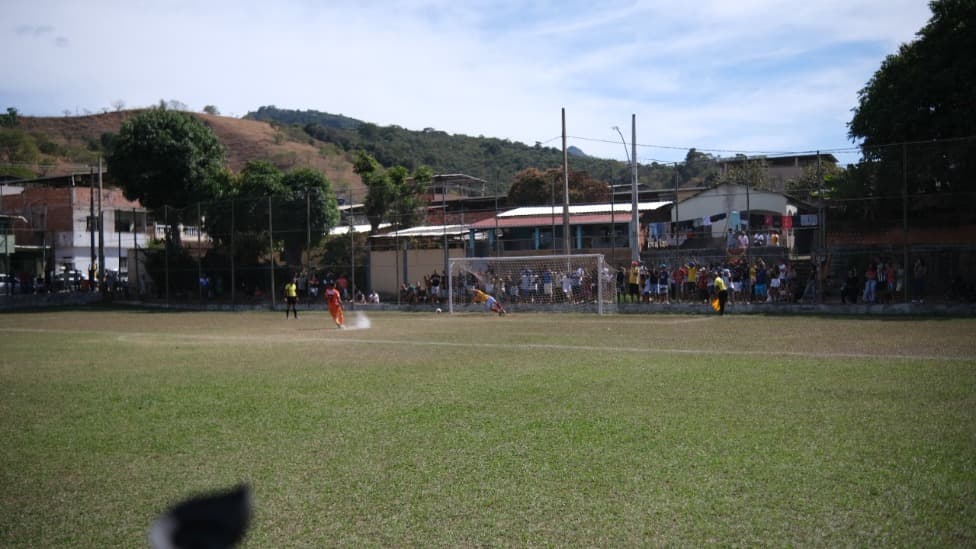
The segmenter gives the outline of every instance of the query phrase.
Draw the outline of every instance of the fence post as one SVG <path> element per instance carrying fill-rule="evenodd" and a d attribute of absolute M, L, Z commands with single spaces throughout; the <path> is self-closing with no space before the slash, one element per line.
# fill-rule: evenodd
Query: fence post
<path fill-rule="evenodd" d="M 268 196 L 269 240 L 269 251 L 270 279 L 271 309 L 274 309 L 276 304 L 275 293 L 276 290 L 275 285 L 275 254 L 273 236 L 272 213 L 272 197 Z"/>
<path fill-rule="evenodd" d="M 171 227 L 168 220 L 168 206 L 164 205 L 165 240 L 164 247 L 165 296 L 166 304 L 169 305 L 170 299 L 169 266 L 169 250 L 171 243 L 172 236 L 171 231 Z"/>
<path fill-rule="evenodd" d="M 907 143 L 902 143 L 902 171 L 903 225 L 903 261 L 904 279 L 903 283 L 904 287 L 904 297 L 905 303 L 909 303 L 910 298 L 909 296 L 910 276 L 914 276 L 912 271 L 910 271 L 909 260 L 908 216 L 908 191 L 907 168 Z"/>
<path fill-rule="evenodd" d="M 231 212 L 230 235 L 230 273 L 231 295 L 231 304 L 236 306 L 236 278 L 235 259 L 236 251 L 234 235 L 235 233 L 235 200 L 231 197 Z"/>

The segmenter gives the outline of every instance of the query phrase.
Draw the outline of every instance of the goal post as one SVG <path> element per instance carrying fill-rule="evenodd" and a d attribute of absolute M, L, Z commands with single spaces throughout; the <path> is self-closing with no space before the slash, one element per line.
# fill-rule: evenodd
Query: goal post
<path fill-rule="evenodd" d="M 617 302 L 615 276 L 606 263 L 602 254 L 571 254 L 509 257 L 482 257 L 450 258 L 447 275 L 448 305 L 449 312 L 473 309 L 471 304 L 472 290 L 476 288 L 492 295 L 509 310 L 550 310 L 604 313 Z"/>

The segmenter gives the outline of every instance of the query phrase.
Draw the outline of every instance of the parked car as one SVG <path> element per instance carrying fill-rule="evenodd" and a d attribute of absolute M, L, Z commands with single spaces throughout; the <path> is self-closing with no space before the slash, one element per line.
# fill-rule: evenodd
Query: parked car
<path fill-rule="evenodd" d="M 73 290 L 78 289 L 82 286 L 82 282 L 87 280 L 87 278 L 82 272 L 75 270 L 69 270 L 67 271 L 61 271 L 53 273 L 51 277 L 52 283 L 52 291 L 57 290 Z"/>
<path fill-rule="evenodd" d="M 0 273 L 0 295 L 7 295 L 11 293 L 20 293 L 20 280 L 14 275 Z"/>

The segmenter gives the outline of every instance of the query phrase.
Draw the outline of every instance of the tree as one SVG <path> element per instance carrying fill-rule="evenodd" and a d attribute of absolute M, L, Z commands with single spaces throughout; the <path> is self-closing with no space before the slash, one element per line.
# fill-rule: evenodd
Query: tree
<path fill-rule="evenodd" d="M 279 220 L 280 232 L 288 262 L 292 265 L 301 263 L 301 253 L 311 238 L 310 246 L 317 246 L 325 235 L 335 226 L 339 219 L 338 204 L 330 182 L 321 172 L 306 168 L 300 168 L 286 173 L 281 181 L 284 191 L 277 199 L 278 209 L 274 217 Z"/>
<path fill-rule="evenodd" d="M 225 153 L 214 133 L 193 116 L 182 112 L 150 109 L 124 122 L 106 159 L 110 175 L 122 187 L 127 200 L 138 200 L 147 208 L 156 212 L 158 219 L 169 218 L 171 229 L 168 236 L 171 241 L 179 242 L 179 232 L 175 227 L 183 221 L 180 209 L 197 202 L 211 200 L 221 195 L 220 177 Z M 163 209 L 168 206 L 178 208 L 168 217 Z"/>
<path fill-rule="evenodd" d="M 902 177 L 906 175 L 911 193 L 976 192 L 976 82 L 976 58 L 971 53 L 976 50 L 976 3 L 972 0 L 937 0 L 930 3 L 932 17 L 918 33 L 915 40 L 901 46 L 896 54 L 889 55 L 859 94 L 859 100 L 849 125 L 849 136 L 855 140 L 860 139 L 864 163 L 875 163 L 879 195 L 900 195 L 903 186 Z"/>
<path fill-rule="evenodd" d="M 119 99 L 112 101 L 112 108 L 117 112 L 122 111 L 125 107 L 126 104 L 124 100 Z"/>
<path fill-rule="evenodd" d="M 207 105 L 203 108 L 203 112 L 210 115 L 220 115 L 220 112 L 216 106 L 212 105 Z"/>
<path fill-rule="evenodd" d="M 377 161 L 370 155 L 360 149 L 357 153 L 353 170 L 361 179 L 363 183 L 367 188 L 367 193 L 364 199 L 364 206 L 365 214 L 371 225 L 371 232 L 376 232 L 384 218 L 394 197 L 394 192 L 390 181 Z"/>
<path fill-rule="evenodd" d="M 725 173 L 716 178 L 718 183 L 730 183 L 747 185 L 754 190 L 772 190 L 772 186 L 768 176 L 769 172 L 768 166 L 765 158 L 750 158 L 741 154 L 737 154 L 735 162 L 728 162 Z"/>
<path fill-rule="evenodd" d="M 543 172 L 535 168 L 529 168 L 519 172 L 509 189 L 508 200 L 510 204 L 523 205 L 549 205 L 562 203 L 564 194 L 564 181 L 562 169 L 551 168 Z M 572 204 L 600 203 L 609 201 L 609 187 L 607 183 L 590 177 L 587 172 L 571 170 L 568 183 L 570 199 Z"/>
<path fill-rule="evenodd" d="M 392 215 L 397 227 L 410 227 L 419 220 L 421 210 L 424 204 L 423 197 L 430 182 L 433 178 L 433 171 L 425 166 L 418 167 L 412 174 L 404 166 L 395 166 L 387 170 L 383 169 L 379 162 L 367 152 L 361 150 L 357 153 L 354 170 L 368 189 L 364 202 L 365 213 L 373 231 L 377 230 L 381 222 Z"/>
<path fill-rule="evenodd" d="M 5 114 L 0 115 L 0 127 L 13 128 L 19 125 L 19 113 L 17 109 L 13 107 L 8 107 Z"/>

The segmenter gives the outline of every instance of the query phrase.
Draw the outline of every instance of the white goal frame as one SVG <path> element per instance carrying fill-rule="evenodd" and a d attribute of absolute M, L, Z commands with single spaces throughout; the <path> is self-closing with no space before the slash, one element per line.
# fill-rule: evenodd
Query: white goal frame
<path fill-rule="evenodd" d="M 454 313 L 456 308 L 467 305 L 471 299 L 470 289 L 477 287 L 493 296 L 507 308 L 534 310 L 554 309 L 581 312 L 593 310 L 602 315 L 608 310 L 607 306 L 616 304 L 616 285 L 615 274 L 609 268 L 602 254 L 570 254 L 500 257 L 469 257 L 449 259 L 446 284 L 447 288 L 448 312 Z M 571 297 L 562 291 L 562 279 L 568 277 L 572 286 Z M 528 271 L 530 294 L 525 296 L 524 271 Z M 543 273 L 548 269 L 550 284 L 543 284 Z M 512 293 L 511 285 L 518 285 L 518 290 Z M 577 295 L 576 289 L 581 287 L 581 295 Z M 544 287 L 551 284 L 551 290 Z"/>

